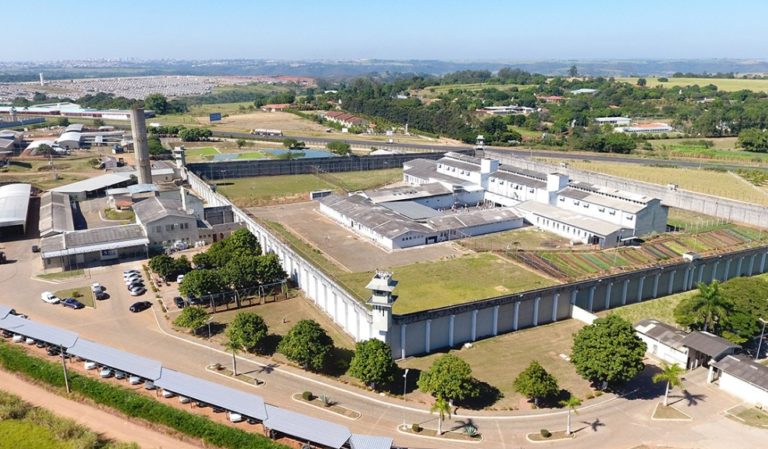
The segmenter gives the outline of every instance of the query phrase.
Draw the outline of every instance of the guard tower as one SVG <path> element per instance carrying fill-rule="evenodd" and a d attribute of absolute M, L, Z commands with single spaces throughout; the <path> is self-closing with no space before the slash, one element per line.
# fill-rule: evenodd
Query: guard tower
<path fill-rule="evenodd" d="M 172 152 L 173 154 L 173 158 L 176 162 L 177 168 L 181 169 L 185 167 L 186 163 L 185 156 L 185 150 L 184 146 L 179 146 L 174 148 Z"/>
<path fill-rule="evenodd" d="M 368 303 L 373 308 L 372 317 L 372 337 L 388 343 L 388 332 L 392 324 L 392 305 L 394 301 L 392 293 L 398 282 L 392 278 L 392 273 L 377 270 L 372 279 L 365 288 L 372 290 L 372 295 Z"/>
<path fill-rule="evenodd" d="M 480 150 L 480 151 L 484 150 L 484 146 L 485 144 L 483 135 L 478 135 L 476 139 L 475 151 L 476 150 Z"/>

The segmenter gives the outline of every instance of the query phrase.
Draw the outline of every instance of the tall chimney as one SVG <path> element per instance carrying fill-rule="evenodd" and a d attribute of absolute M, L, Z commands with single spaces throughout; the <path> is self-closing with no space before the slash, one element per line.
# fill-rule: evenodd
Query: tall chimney
<path fill-rule="evenodd" d="M 182 185 L 180 188 L 180 192 L 182 207 L 183 211 L 187 212 L 187 201 L 185 188 Z"/>
<path fill-rule="evenodd" d="M 135 157 L 138 174 L 138 182 L 142 184 L 152 184 L 151 167 L 149 157 L 145 119 L 143 108 L 137 108 L 132 110 L 130 115 Z"/>

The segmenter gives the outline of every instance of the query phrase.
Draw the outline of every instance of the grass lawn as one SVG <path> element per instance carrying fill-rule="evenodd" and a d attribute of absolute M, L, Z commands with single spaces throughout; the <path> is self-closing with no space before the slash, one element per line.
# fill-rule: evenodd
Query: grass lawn
<path fill-rule="evenodd" d="M 693 296 L 698 292 L 695 290 L 645 301 L 640 303 L 632 304 L 605 311 L 598 312 L 597 314 L 602 317 L 612 314 L 617 315 L 625 319 L 634 324 L 643 319 L 654 319 L 675 326 L 675 321 L 673 312 L 676 306 L 683 300 Z"/>
<path fill-rule="evenodd" d="M 568 239 L 531 227 L 522 228 L 458 240 L 458 244 L 472 250 L 481 251 L 530 250 L 551 249 L 570 245 Z"/>
<path fill-rule="evenodd" d="M 661 185 L 676 184 L 682 189 L 763 205 L 768 205 L 768 195 L 762 195 L 752 186 L 745 182 L 741 182 L 731 173 L 682 168 L 643 166 L 629 164 L 600 162 L 596 163 L 581 161 L 572 161 L 568 164 L 573 168 L 597 172 Z"/>
<path fill-rule="evenodd" d="M 62 299 L 69 297 L 73 297 L 88 307 L 95 308 L 95 299 L 91 290 L 89 286 L 83 286 L 81 287 L 76 287 L 58 291 L 54 292 L 55 295 Z M 79 295 L 73 295 L 76 291 Z"/>
<path fill-rule="evenodd" d="M 61 440 L 50 430 L 40 425 L 24 421 L 8 420 L 0 421 L 0 435 L 2 435 L 2 441 L 0 441 L 0 448 L 51 449 L 70 449 L 72 446 L 66 442 Z"/>
<path fill-rule="evenodd" d="M 267 303 L 239 310 L 234 310 L 217 313 L 214 318 L 217 323 L 229 323 L 238 312 L 252 312 L 258 314 L 265 320 L 270 333 L 285 335 L 299 321 L 303 319 L 313 319 L 319 323 L 333 340 L 335 346 L 350 349 L 354 349 L 355 344 L 353 339 L 339 328 L 324 314 L 319 313 L 310 303 L 312 301 L 301 297 L 295 297 L 290 299 Z M 221 333 L 214 338 L 223 343 L 225 339 L 224 335 Z"/>
<path fill-rule="evenodd" d="M 569 355 L 572 347 L 573 334 L 585 325 L 577 320 L 567 320 L 475 342 L 472 348 L 449 351 L 471 365 L 473 376 L 499 389 L 505 396 L 492 406 L 496 409 L 524 409 L 530 407 L 525 398 L 514 391 L 513 384 L 515 377 L 531 363 L 535 359 L 551 374 L 556 378 L 560 387 L 581 398 L 587 398 L 592 392 L 589 383 L 580 377 L 571 363 L 559 355 Z M 426 356 L 409 358 L 397 363 L 403 368 L 417 368 L 423 370 L 428 369 L 435 359 L 443 355 L 438 353 Z"/>
<path fill-rule="evenodd" d="M 241 153 L 238 155 L 238 159 L 263 159 L 269 157 L 267 154 L 261 151 L 248 151 L 250 152 L 245 152 Z"/>
<path fill-rule="evenodd" d="M 754 407 L 738 406 L 727 411 L 725 415 L 732 419 L 733 419 L 753 427 L 764 428 L 768 428 L 768 413 Z"/>
<path fill-rule="evenodd" d="M 529 270 L 494 255 L 487 254 L 469 255 L 448 260 L 428 263 L 419 263 L 393 268 L 394 278 L 400 282 L 394 293 L 399 296 L 392 310 L 398 314 L 403 314 L 456 304 L 549 286 L 555 283 Z M 374 272 L 340 273 L 339 276 L 346 285 L 354 287 L 357 294 L 362 297 L 369 295 L 364 286 L 373 277 Z M 478 273 L 482 273 L 486 282 L 478 282 Z"/>
<path fill-rule="evenodd" d="M 242 207 L 249 207 L 286 202 L 307 200 L 309 191 L 329 189 L 339 191 L 344 190 L 351 191 L 367 189 L 402 180 L 402 169 L 396 169 L 335 173 L 318 176 L 309 174 L 301 175 L 272 176 L 225 179 L 217 182 L 218 191 L 226 196 L 236 204 Z"/>
<path fill-rule="evenodd" d="M 84 272 L 83 269 L 78 269 L 74 270 L 48 273 L 37 275 L 37 277 L 41 279 L 54 281 L 57 280 L 66 279 L 83 276 Z"/>
<path fill-rule="evenodd" d="M 132 221 L 135 217 L 135 213 L 131 210 L 116 210 L 109 208 L 104 210 L 104 214 L 107 219 L 112 220 L 121 220 Z"/>
<path fill-rule="evenodd" d="M 217 149 L 213 147 L 202 147 L 200 148 L 193 148 L 185 149 L 185 155 L 188 159 L 193 157 L 198 158 L 205 156 L 211 156 L 220 153 Z"/>
<path fill-rule="evenodd" d="M 658 85 L 662 85 L 668 88 L 676 86 L 689 86 L 694 85 L 705 86 L 711 84 L 717 86 L 719 91 L 732 91 L 747 90 L 768 92 L 768 80 L 732 79 L 698 78 L 676 78 L 668 77 L 669 82 L 659 82 L 658 78 L 654 77 L 646 77 L 647 87 L 654 87 Z M 615 80 L 636 84 L 638 77 L 620 77 Z"/>

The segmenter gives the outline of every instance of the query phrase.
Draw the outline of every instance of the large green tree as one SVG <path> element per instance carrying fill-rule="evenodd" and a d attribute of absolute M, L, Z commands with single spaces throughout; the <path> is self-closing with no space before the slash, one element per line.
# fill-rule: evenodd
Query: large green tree
<path fill-rule="evenodd" d="M 260 256 L 244 254 L 231 258 L 227 264 L 221 270 L 224 277 L 227 283 L 234 288 L 239 290 L 258 286 L 259 282 L 258 278 L 259 270 L 261 263 Z"/>
<path fill-rule="evenodd" d="M 451 354 L 446 354 L 439 357 L 434 361 L 429 370 L 422 371 L 417 383 L 420 390 L 436 397 L 441 397 L 450 400 L 462 400 L 476 397 L 480 393 L 475 380 L 472 376 L 472 371 L 470 366 L 467 362 L 456 356 Z"/>
<path fill-rule="evenodd" d="M 646 349 L 646 344 L 636 335 L 631 323 L 617 315 L 612 314 L 604 318 L 598 318 L 591 324 L 578 331 L 574 338 L 571 359 L 580 375 L 586 379 L 595 382 L 614 384 L 623 383 L 633 378 L 643 370 L 643 359 Z"/>
<path fill-rule="evenodd" d="M 286 280 L 287 274 L 283 268 L 278 257 L 275 253 L 269 253 L 259 257 L 259 262 L 257 272 L 257 279 L 260 284 L 269 284 Z"/>
<path fill-rule="evenodd" d="M 752 128 L 746 129 L 739 132 L 738 137 L 738 146 L 747 151 L 756 152 L 768 152 L 768 132 L 764 130 Z"/>
<path fill-rule="evenodd" d="M 697 294 L 680 302 L 674 311 L 674 316 L 678 324 L 694 329 L 701 329 L 705 331 L 712 331 L 719 334 L 726 328 L 728 319 L 733 310 L 733 304 L 720 292 L 720 284 L 716 279 L 709 284 L 701 283 L 697 284 L 698 290 Z"/>
<path fill-rule="evenodd" d="M 152 110 L 158 115 L 167 113 L 169 107 L 168 102 L 165 96 L 159 93 L 155 93 L 147 96 L 144 100 L 144 105 L 145 109 Z"/>
<path fill-rule="evenodd" d="M 323 368 L 327 358 L 333 349 L 333 341 L 319 324 L 313 320 L 302 320 L 295 324 L 291 329 L 283 338 L 278 345 L 278 352 L 284 354 L 288 359 L 297 363 L 308 369 L 318 371 Z"/>
<path fill-rule="evenodd" d="M 365 383 L 372 385 L 374 389 L 379 385 L 386 384 L 393 381 L 397 367 L 393 360 L 390 346 L 383 342 L 377 339 L 370 339 L 356 344 L 355 352 L 351 360 L 348 372 L 351 376 L 359 379 Z"/>
<path fill-rule="evenodd" d="M 225 279 L 219 271 L 210 269 L 201 269 L 199 270 L 193 270 L 186 275 L 179 286 L 179 290 L 182 295 L 187 296 L 201 297 L 207 295 L 220 293 L 226 290 L 227 284 Z"/>
<path fill-rule="evenodd" d="M 188 273 L 191 269 L 191 264 L 185 255 L 178 258 L 174 258 L 165 254 L 161 254 L 151 258 L 149 262 L 149 267 L 156 273 L 164 279 L 173 279 L 179 275 Z"/>
<path fill-rule="evenodd" d="M 515 391 L 533 400 L 535 405 L 539 405 L 539 399 L 555 396 L 559 393 L 559 387 L 556 379 L 541 366 L 538 361 L 533 360 L 528 367 L 519 374 L 514 380 L 513 385 Z"/>
<path fill-rule="evenodd" d="M 250 352 L 258 351 L 268 334 L 268 328 L 262 317 L 255 313 L 251 312 L 240 312 L 235 315 L 233 320 L 227 328 L 226 335 L 229 340 L 238 343 L 240 347 Z"/>
<path fill-rule="evenodd" d="M 208 314 L 204 308 L 199 306 L 191 306 L 183 308 L 181 314 L 176 317 L 173 323 L 177 326 L 189 329 L 194 331 L 204 325 L 208 318 Z"/>

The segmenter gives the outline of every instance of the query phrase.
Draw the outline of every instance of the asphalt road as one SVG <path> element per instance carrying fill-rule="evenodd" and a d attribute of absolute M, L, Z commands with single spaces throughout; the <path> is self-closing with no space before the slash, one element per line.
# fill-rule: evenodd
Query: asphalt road
<path fill-rule="evenodd" d="M 588 160 L 594 162 L 602 162 L 623 163 L 640 165 L 661 164 L 686 168 L 699 168 L 703 167 L 733 169 L 744 168 L 744 165 L 731 164 L 714 161 L 695 161 L 668 159 L 656 159 L 617 155 L 609 155 L 598 153 L 589 154 L 536 149 L 486 146 L 485 149 L 506 153 L 508 157 L 529 158 L 533 157 L 569 160 Z M 395 142 L 390 144 L 381 141 L 335 138 L 328 138 L 312 136 L 286 135 L 279 138 L 270 139 L 260 138 L 266 140 L 274 140 L 278 141 L 284 138 L 290 138 L 316 145 L 324 145 L 333 141 L 344 141 L 351 144 L 368 147 L 387 148 L 406 150 L 429 151 L 438 152 L 456 150 L 470 150 L 476 148 L 472 145 L 421 144 Z M 247 133 L 213 131 L 214 137 L 235 138 L 256 138 L 253 134 Z M 759 167 L 749 167 L 763 170 Z"/>
<path fill-rule="evenodd" d="M 41 269 L 39 257 L 29 251 L 31 240 L 0 243 L 14 262 L 0 266 L 0 302 L 28 314 L 31 319 L 75 331 L 87 338 L 160 361 L 170 368 L 263 396 L 268 403 L 345 425 L 356 433 L 393 436 L 397 445 L 418 448 L 469 447 L 467 443 L 431 439 L 400 434 L 396 429 L 399 424 L 419 422 L 424 426 L 436 428 L 436 419 L 424 404 L 406 403 L 367 392 L 293 368 L 280 365 L 265 369 L 268 359 L 240 358 L 239 371 L 255 370 L 266 383 L 259 387 L 249 386 L 208 372 L 203 367 L 212 363 L 231 364 L 231 356 L 218 348 L 209 348 L 206 341 L 169 331 L 158 308 L 132 315 L 127 307 L 139 298 L 130 297 L 122 283 L 122 269 L 141 266 L 138 262 L 88 270 L 84 277 L 56 284 L 42 281 L 34 277 Z M 605 396 L 589 402 L 574 419 L 574 426 L 581 429 L 577 438 L 557 444 L 565 448 L 592 449 L 596 447 L 629 448 L 643 444 L 720 449 L 727 447 L 761 447 L 764 442 L 764 431 L 745 427 L 723 417 L 720 412 L 738 403 L 714 387 L 686 382 L 688 390 L 705 398 L 696 405 L 679 407 L 694 418 L 690 423 L 652 421 L 650 417 L 659 397 L 624 399 Z M 471 420 L 483 435 L 483 442 L 470 446 L 497 449 L 508 449 L 533 446 L 525 438 L 526 434 L 544 428 L 555 430 L 565 427 L 565 412 L 540 410 L 534 415 L 521 415 L 517 412 L 479 412 L 460 410 L 443 426 L 450 428 Z M 93 282 L 99 282 L 106 286 L 111 298 L 98 302 L 95 309 L 72 310 L 42 302 L 39 294 L 45 290 L 57 290 L 86 286 Z M 305 390 L 327 395 L 344 406 L 362 412 L 362 418 L 353 421 L 292 400 L 291 395 Z"/>

